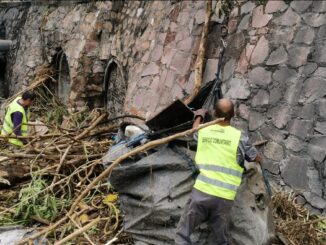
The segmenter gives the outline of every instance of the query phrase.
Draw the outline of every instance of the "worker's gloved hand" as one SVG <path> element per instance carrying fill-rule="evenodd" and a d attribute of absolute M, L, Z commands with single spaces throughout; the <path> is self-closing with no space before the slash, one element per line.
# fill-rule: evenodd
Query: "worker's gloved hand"
<path fill-rule="evenodd" d="M 207 110 L 202 108 L 203 109 L 198 109 L 200 110 L 195 111 L 194 115 L 194 119 L 198 118 L 196 117 L 202 117 L 200 118 L 204 119 L 206 114 L 207 114 L 208 111 Z"/>

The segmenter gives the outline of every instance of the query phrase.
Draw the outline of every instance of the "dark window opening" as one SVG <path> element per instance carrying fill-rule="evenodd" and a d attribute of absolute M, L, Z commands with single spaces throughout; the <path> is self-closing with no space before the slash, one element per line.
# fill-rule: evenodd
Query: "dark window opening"
<path fill-rule="evenodd" d="M 60 49 L 57 53 L 54 59 L 54 64 L 56 71 L 56 77 L 55 75 L 56 80 L 55 82 L 51 84 L 50 88 L 58 98 L 59 98 L 61 102 L 65 104 L 68 102 L 70 91 L 70 79 L 69 66 L 65 53 Z"/>
<path fill-rule="evenodd" d="M 127 84 L 123 76 L 122 71 L 116 62 L 112 60 L 108 64 L 105 71 L 104 82 L 105 90 L 104 88 L 103 101 L 104 106 L 109 113 L 111 117 L 117 116 L 122 114 L 123 106 L 124 105 L 127 88 Z"/>

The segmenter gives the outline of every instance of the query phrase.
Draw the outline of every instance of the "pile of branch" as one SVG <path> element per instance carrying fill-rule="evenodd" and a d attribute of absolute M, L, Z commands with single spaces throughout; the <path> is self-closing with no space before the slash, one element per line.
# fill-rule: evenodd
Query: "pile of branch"
<path fill-rule="evenodd" d="M 295 193 L 291 193 L 277 192 L 272 198 L 274 208 L 273 212 L 275 220 L 277 232 L 281 234 L 282 240 L 285 244 L 298 245 L 306 244 L 313 245 L 322 245 L 326 243 L 326 217 L 319 217 L 315 215 L 311 215 L 307 209 L 301 205 L 297 203 Z"/>
<path fill-rule="evenodd" d="M 71 205 L 94 179 L 103 172 L 102 158 L 112 144 L 112 135 L 116 133 L 118 127 L 116 121 L 108 120 L 108 115 L 104 111 L 87 109 L 73 113 L 69 113 L 47 86 L 52 77 L 52 70 L 44 68 L 40 74 L 26 90 L 33 89 L 38 95 L 32 109 L 32 117 L 38 120 L 39 124 L 31 123 L 30 128 L 42 127 L 47 129 L 46 133 L 33 130 L 28 137 L 17 137 L 28 139 L 28 144 L 20 149 L 16 149 L 7 142 L 9 138 L 14 136 L 0 136 L 0 187 L 5 188 L 0 190 L 0 201 L 1 205 L 0 214 L 0 225 L 6 225 L 21 224 L 31 226 L 35 224 L 48 226 L 65 216 L 65 222 L 54 230 L 49 230 L 44 237 L 56 244 L 64 244 L 73 238 L 77 244 L 85 243 L 90 244 L 102 244 L 109 239 L 117 239 L 115 234 L 119 234 L 119 239 L 123 239 L 125 235 L 119 231 L 121 222 L 120 212 L 116 207 L 117 195 L 111 189 L 105 178 L 95 186 L 77 203 L 72 212 L 68 213 Z M 8 100 L 6 104 L 10 103 L 20 92 Z"/>

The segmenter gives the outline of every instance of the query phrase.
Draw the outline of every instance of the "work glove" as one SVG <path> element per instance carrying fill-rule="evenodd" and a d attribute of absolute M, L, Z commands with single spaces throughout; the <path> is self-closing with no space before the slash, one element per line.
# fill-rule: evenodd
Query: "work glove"
<path fill-rule="evenodd" d="M 203 109 L 196 110 L 194 113 L 194 119 L 198 118 L 196 117 L 202 117 L 200 118 L 204 119 L 206 114 L 207 114 L 208 111 L 207 110 L 202 108 Z"/>

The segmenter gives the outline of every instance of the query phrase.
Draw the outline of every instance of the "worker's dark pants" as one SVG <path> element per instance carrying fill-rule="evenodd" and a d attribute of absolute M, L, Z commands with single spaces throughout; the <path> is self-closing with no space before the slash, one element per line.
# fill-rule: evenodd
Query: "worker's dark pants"
<path fill-rule="evenodd" d="M 233 201 L 228 200 L 212 196 L 199 191 L 194 188 L 191 193 L 190 201 L 186 207 L 184 212 L 179 222 L 178 226 L 175 240 L 175 244 L 180 245 L 188 245 L 192 244 L 190 238 L 190 236 L 193 232 L 195 228 L 203 222 L 208 221 L 211 229 L 215 236 L 213 244 L 220 245 L 228 245 L 227 241 L 226 230 L 231 210 L 233 203 Z"/>

